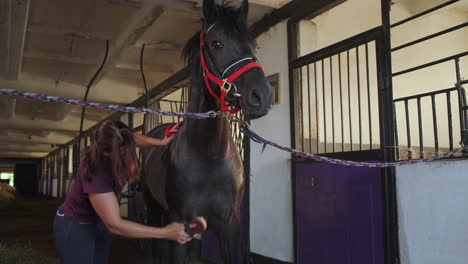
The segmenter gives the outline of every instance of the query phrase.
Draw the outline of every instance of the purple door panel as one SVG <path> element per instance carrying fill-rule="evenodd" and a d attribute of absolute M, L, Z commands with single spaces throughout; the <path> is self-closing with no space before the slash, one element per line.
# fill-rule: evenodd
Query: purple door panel
<path fill-rule="evenodd" d="M 383 231 L 381 185 L 381 170 L 374 168 L 358 168 L 319 163 L 315 164 L 296 164 L 296 190 L 297 248 L 298 264 L 314 263 L 331 264 L 357 263 L 362 264 L 384 264 L 383 247 Z"/>

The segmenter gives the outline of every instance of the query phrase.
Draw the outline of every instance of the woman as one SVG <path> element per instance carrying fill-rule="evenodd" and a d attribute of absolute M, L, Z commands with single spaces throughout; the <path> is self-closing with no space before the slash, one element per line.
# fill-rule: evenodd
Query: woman
<path fill-rule="evenodd" d="M 120 217 L 120 210 L 116 194 L 120 192 L 125 184 L 134 180 L 139 176 L 140 168 L 136 153 L 136 147 L 161 146 L 167 145 L 173 138 L 167 138 L 160 140 L 131 133 L 130 129 L 123 123 L 119 121 L 105 121 L 95 133 L 95 139 L 84 159 L 81 161 L 75 181 L 64 203 L 59 208 L 54 220 L 54 235 L 62 264 L 71 264 L 76 263 L 85 264 L 92 263 L 96 264 L 107 263 L 110 247 L 111 233 L 131 238 L 166 239 L 174 240 L 181 244 L 188 242 L 191 238 L 185 233 L 184 224 L 174 223 L 162 228 L 151 227 L 125 220 Z"/>

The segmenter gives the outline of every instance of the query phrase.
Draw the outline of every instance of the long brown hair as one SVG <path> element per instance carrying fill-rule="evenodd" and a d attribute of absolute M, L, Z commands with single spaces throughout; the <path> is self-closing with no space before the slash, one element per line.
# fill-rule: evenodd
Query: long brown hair
<path fill-rule="evenodd" d="M 85 180 L 90 181 L 95 171 L 98 164 L 107 160 L 105 159 L 110 159 L 113 175 L 118 183 L 122 185 L 137 178 L 140 172 L 140 166 L 136 154 L 136 146 L 133 134 L 127 125 L 120 121 L 115 121 L 107 120 L 98 128 L 94 134 L 94 141 L 87 153 L 85 157 Z"/>

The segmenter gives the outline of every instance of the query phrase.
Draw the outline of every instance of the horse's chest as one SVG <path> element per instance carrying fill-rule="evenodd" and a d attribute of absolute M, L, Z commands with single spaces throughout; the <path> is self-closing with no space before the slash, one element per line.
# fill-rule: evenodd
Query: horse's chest
<path fill-rule="evenodd" d="M 175 172 L 174 178 L 176 186 L 187 191 L 194 190 L 205 193 L 229 192 L 238 189 L 239 179 L 243 177 L 242 173 L 242 169 L 235 166 L 230 162 L 225 160 L 214 159 L 212 160 L 193 160 L 178 164 L 178 166 L 174 168 Z"/>

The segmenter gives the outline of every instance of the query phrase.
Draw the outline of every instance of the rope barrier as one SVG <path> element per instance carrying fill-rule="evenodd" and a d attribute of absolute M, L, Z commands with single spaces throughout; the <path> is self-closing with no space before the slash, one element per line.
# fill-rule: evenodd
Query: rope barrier
<path fill-rule="evenodd" d="M 31 99 L 50 102 L 63 103 L 85 107 L 104 109 L 123 112 L 132 113 L 136 113 L 158 115 L 172 116 L 185 117 L 195 119 L 204 119 L 216 117 L 216 112 L 198 113 L 183 113 L 169 112 L 160 110 L 156 110 L 145 108 L 141 108 L 108 104 L 105 104 L 80 100 L 69 99 L 61 97 L 51 96 L 34 93 L 21 92 L 19 91 L 8 89 L 4 89 L 0 88 L 0 94 L 12 96 L 18 96 Z"/>
<path fill-rule="evenodd" d="M 225 117 L 232 121 L 240 124 L 241 132 L 249 137 L 253 141 L 257 143 L 262 144 L 264 149 L 268 145 L 273 147 L 293 154 L 297 156 L 322 162 L 339 165 L 359 167 L 380 168 L 391 167 L 421 163 L 426 162 L 431 162 L 440 159 L 446 158 L 458 153 L 468 148 L 468 145 L 443 154 L 424 159 L 392 162 L 360 162 L 336 159 L 325 157 L 304 152 L 277 144 L 260 136 L 251 129 L 248 123 L 231 114 L 211 111 L 206 113 L 180 113 L 149 109 L 106 104 L 76 100 L 59 97 L 43 95 L 35 93 L 28 93 L 7 89 L 0 89 L 0 94 L 12 96 L 20 96 L 26 98 L 44 101 L 70 104 L 75 105 L 126 112 L 157 115 L 174 116 L 196 119 L 203 119 L 214 118 L 218 116 Z"/>
<path fill-rule="evenodd" d="M 276 148 L 293 154 L 297 156 L 317 161 L 322 162 L 339 165 L 347 166 L 360 167 L 377 168 L 394 167 L 398 166 L 416 164 L 418 163 L 429 162 L 440 159 L 449 157 L 464 150 L 464 149 L 468 149 L 468 146 L 461 147 L 450 152 L 428 158 L 424 159 L 410 160 L 406 161 L 388 162 L 360 162 L 345 160 L 335 159 L 312 154 L 307 153 L 303 152 L 277 144 L 271 141 L 265 139 L 260 136 L 253 131 L 247 126 L 243 124 L 242 128 L 242 132 L 255 142 L 264 145 L 264 146 L 269 145 Z"/>

